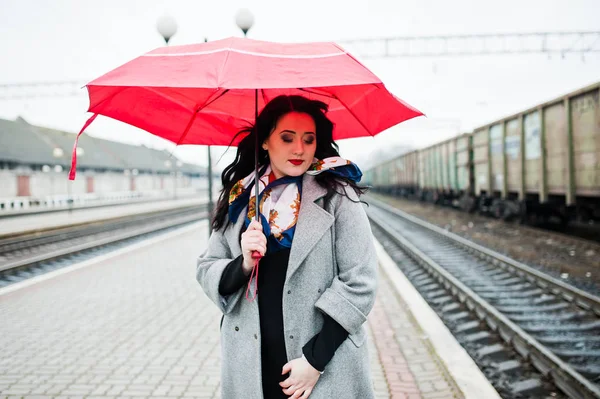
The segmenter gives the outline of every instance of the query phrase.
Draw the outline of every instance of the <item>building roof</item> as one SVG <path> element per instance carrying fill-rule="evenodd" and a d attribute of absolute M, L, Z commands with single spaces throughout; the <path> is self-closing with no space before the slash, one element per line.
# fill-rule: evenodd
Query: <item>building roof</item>
<path fill-rule="evenodd" d="M 28 165 L 61 165 L 65 168 L 70 167 L 72 150 L 77 134 L 33 125 L 19 117 L 16 121 L 0 119 L 0 161 L 11 162 Z M 101 139 L 84 134 L 79 137 L 78 146 L 83 152 L 77 156 L 77 162 L 78 168 L 108 169 L 117 170 L 136 169 L 140 171 L 168 173 L 173 170 L 179 160 L 166 151 Z M 205 174 L 205 168 L 192 164 L 181 162 L 181 166 L 176 169 L 187 174 Z"/>

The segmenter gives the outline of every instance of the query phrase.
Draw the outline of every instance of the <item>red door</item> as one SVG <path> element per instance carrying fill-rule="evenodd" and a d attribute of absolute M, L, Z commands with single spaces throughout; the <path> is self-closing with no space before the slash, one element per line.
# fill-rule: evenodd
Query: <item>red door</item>
<path fill-rule="evenodd" d="M 94 180 L 92 176 L 87 176 L 86 179 L 86 192 L 89 193 L 93 193 L 94 191 Z"/>
<path fill-rule="evenodd" d="M 30 176 L 17 176 L 17 196 L 29 196 L 31 195 L 30 186 Z"/>

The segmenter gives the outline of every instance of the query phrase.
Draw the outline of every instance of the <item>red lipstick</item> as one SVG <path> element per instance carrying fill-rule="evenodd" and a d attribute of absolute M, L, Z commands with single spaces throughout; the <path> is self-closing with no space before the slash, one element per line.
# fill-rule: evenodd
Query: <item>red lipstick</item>
<path fill-rule="evenodd" d="M 299 159 L 292 159 L 288 161 L 290 162 L 296 166 L 297 166 L 303 163 L 303 160 Z"/>

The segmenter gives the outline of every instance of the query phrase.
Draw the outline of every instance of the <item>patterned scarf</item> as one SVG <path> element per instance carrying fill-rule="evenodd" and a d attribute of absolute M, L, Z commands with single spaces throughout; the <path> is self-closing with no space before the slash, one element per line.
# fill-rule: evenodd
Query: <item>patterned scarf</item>
<path fill-rule="evenodd" d="M 267 238 L 267 253 L 274 252 L 282 249 L 291 247 L 300 209 L 302 186 L 302 175 L 297 177 L 285 176 L 279 179 L 275 179 L 270 164 L 259 173 L 259 204 L 260 218 L 264 233 Z M 244 208 L 248 206 L 245 222 L 246 229 L 256 214 L 256 202 L 254 186 L 254 171 L 251 174 L 237 182 L 230 191 L 229 198 L 229 218 L 234 224 Z M 358 183 L 363 175 L 357 165 L 340 157 L 330 157 L 322 160 L 314 159 L 306 174 L 315 175 L 326 172 L 347 178 Z"/>

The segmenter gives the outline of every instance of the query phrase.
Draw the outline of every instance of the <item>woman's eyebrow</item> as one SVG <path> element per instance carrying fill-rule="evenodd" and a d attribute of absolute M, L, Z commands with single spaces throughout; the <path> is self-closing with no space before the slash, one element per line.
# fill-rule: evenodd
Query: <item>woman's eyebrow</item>
<path fill-rule="evenodd" d="M 295 131 L 286 129 L 287 130 L 282 130 L 280 133 L 280 134 L 285 133 L 289 133 L 296 134 L 296 132 Z M 311 134 L 316 135 L 316 133 L 311 131 L 306 131 L 308 132 L 304 132 L 304 134 Z"/>

